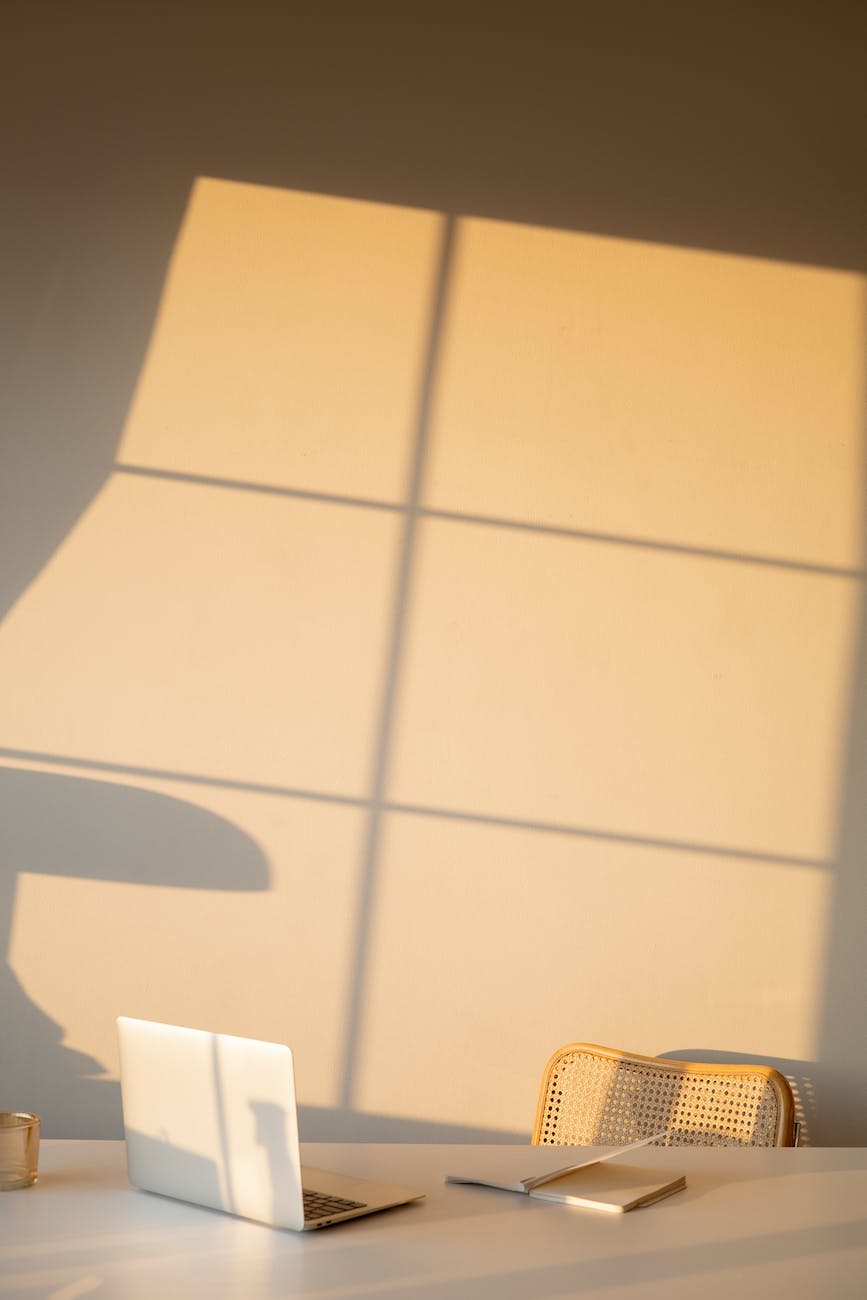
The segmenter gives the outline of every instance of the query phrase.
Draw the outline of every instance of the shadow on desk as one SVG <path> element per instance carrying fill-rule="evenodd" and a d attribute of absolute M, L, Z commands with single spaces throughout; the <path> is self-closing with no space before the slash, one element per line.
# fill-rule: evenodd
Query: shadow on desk
<path fill-rule="evenodd" d="M 405 1275 L 405 1263 L 400 1294 L 418 1300 L 443 1296 L 444 1282 L 463 1300 L 525 1300 L 529 1295 L 535 1300 L 605 1291 L 645 1283 L 663 1283 L 694 1277 L 699 1288 L 703 1277 L 719 1277 L 732 1267 L 733 1252 L 739 1274 L 748 1268 L 807 1260 L 833 1252 L 861 1248 L 867 1234 L 867 1219 L 738 1238 L 692 1244 L 617 1255 L 609 1250 L 595 1258 L 551 1264 L 540 1263 L 528 1268 L 470 1274 L 446 1271 L 430 1281 L 414 1282 Z M 343 1249 L 340 1268 L 344 1276 L 366 1273 L 365 1252 L 377 1246 L 353 1246 Z M 853 1289 L 834 1293 L 834 1300 L 861 1295 L 853 1276 Z M 358 1265 L 353 1267 L 351 1256 L 357 1249 Z M 393 1280 L 386 1276 L 379 1281 L 386 1286 Z"/>

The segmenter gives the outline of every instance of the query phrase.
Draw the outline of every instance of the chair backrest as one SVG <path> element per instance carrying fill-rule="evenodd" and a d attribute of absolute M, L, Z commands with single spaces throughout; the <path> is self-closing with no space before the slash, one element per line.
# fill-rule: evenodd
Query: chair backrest
<path fill-rule="evenodd" d="M 635 1055 L 591 1044 L 575 1043 L 560 1048 L 548 1061 L 542 1080 L 532 1141 L 536 1144 L 571 1145 L 624 1145 L 664 1132 L 668 1135 L 660 1145 L 743 1146 L 768 1147 L 794 1145 L 794 1105 L 790 1087 L 782 1074 L 767 1066 L 689 1063 Z"/>

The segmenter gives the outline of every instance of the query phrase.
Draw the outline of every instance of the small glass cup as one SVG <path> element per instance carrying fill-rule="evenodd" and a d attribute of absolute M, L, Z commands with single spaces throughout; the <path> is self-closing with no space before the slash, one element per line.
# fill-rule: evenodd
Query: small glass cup
<path fill-rule="evenodd" d="M 0 1111 L 0 1191 L 10 1190 L 28 1187 L 37 1181 L 38 1172 L 38 1155 L 40 1135 L 40 1117 L 32 1113 L 12 1111 Z"/>

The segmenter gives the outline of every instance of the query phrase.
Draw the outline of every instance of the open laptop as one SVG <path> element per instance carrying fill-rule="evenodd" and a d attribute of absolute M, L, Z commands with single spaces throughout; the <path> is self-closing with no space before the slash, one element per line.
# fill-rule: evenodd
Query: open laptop
<path fill-rule="evenodd" d="M 123 1017 L 117 1019 L 120 1056 L 121 1090 L 129 1179 L 136 1187 L 283 1228 L 312 1230 L 422 1198 L 423 1193 L 301 1166 L 292 1053 L 287 1046 Z"/>

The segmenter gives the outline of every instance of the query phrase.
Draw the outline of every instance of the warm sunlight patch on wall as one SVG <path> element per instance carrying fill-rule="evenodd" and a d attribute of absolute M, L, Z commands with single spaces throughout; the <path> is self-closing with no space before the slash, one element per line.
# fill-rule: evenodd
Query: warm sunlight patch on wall
<path fill-rule="evenodd" d="M 2 701 L 4 743 L 20 749 L 202 776 L 354 795 L 364 794 L 387 633 L 393 565 L 401 521 L 391 513 L 115 474 L 0 629 L 0 673 L 20 685 Z"/>
<path fill-rule="evenodd" d="M 454 517 L 429 521 L 421 538 L 390 796 L 399 801 L 823 860 L 832 854 L 855 636 L 864 574 L 863 281 L 855 274 L 466 218 L 460 225 L 434 406 L 425 505 Z M 462 514 L 497 521 L 497 527 L 464 522 Z"/>
<path fill-rule="evenodd" d="M 436 507 L 657 540 L 840 566 L 860 564 L 863 522 L 863 277 L 771 261 L 474 219 L 462 220 L 455 259 L 451 307 L 439 378 L 428 503 Z"/>
<path fill-rule="evenodd" d="M 419 389 L 442 218 L 432 213 L 204 178 L 196 182 L 163 293 L 158 319 L 125 429 L 118 460 L 151 467 L 339 494 L 394 499 L 404 494 Z"/>
<path fill-rule="evenodd" d="M 119 460 L 145 472 L 113 474 L 0 630 L 0 669 L 23 687 L 3 706 L 4 742 L 15 749 L 358 797 L 366 793 L 391 613 L 391 597 L 402 519 L 400 514 L 303 499 L 305 491 L 400 502 L 405 494 L 424 372 L 443 221 L 437 214 L 206 179 L 196 182 L 164 287 L 158 317 L 125 429 Z M 233 491 L 183 480 L 184 474 L 237 481 L 266 491 Z"/>
<path fill-rule="evenodd" d="M 833 853 L 841 758 L 847 718 L 850 663 L 862 588 L 857 580 L 679 554 L 435 520 L 426 526 L 418 559 L 415 615 L 407 639 L 403 705 L 398 718 L 391 797 L 399 802 L 719 847 L 825 861 Z"/>
<path fill-rule="evenodd" d="M 69 1031 L 69 1040 L 112 1064 L 110 1019 L 117 1010 L 291 1041 L 299 1050 L 302 1099 L 310 1105 L 528 1131 L 540 1069 L 555 1044 L 580 1035 L 651 1053 L 695 1046 L 808 1060 L 818 1040 L 817 1009 L 865 563 L 861 281 L 848 274 L 203 179 L 194 187 L 113 472 L 0 627 L 2 761 L 54 770 L 53 799 L 98 828 L 119 804 L 114 788 L 83 794 L 76 781 L 158 794 L 156 821 L 208 867 L 187 829 L 206 808 L 267 861 L 268 891 L 139 879 L 121 846 L 116 874 L 94 877 L 73 855 L 56 870 L 20 857 L 11 945 L 17 980 Z M 16 808 L 23 828 L 53 807 L 36 783 Z M 332 963 L 317 999 L 305 968 L 319 953 Z M 443 1084 L 443 1060 L 462 1060 L 467 1073 Z M 155 973 L 148 925 L 166 941 Z M 86 944 L 76 983 L 70 935 Z M 421 1045 L 403 1052 L 408 1022 Z M 183 983 L 191 962 L 205 978 Z"/>

